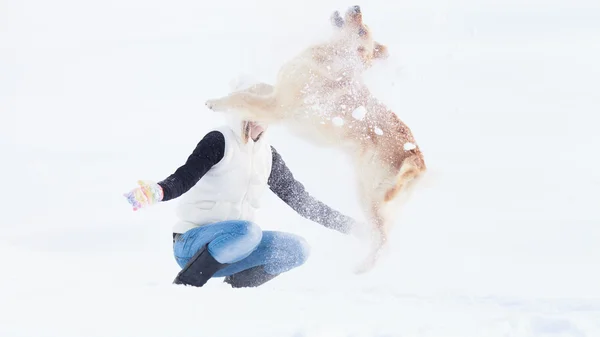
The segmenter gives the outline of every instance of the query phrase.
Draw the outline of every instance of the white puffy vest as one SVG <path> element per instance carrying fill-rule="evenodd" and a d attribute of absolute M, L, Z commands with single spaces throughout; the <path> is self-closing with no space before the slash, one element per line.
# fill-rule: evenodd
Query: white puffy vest
<path fill-rule="evenodd" d="M 267 188 L 267 184 L 272 164 L 272 153 L 265 131 L 256 143 L 250 138 L 246 145 L 242 141 L 240 123 L 237 128 L 225 126 L 217 129 L 225 136 L 225 150 L 223 159 L 211 168 L 191 189 L 181 196 L 176 211 L 179 220 L 173 227 L 174 233 L 183 233 L 192 228 L 225 220 L 244 220 L 253 221 L 256 211 L 260 206 L 260 199 Z"/>

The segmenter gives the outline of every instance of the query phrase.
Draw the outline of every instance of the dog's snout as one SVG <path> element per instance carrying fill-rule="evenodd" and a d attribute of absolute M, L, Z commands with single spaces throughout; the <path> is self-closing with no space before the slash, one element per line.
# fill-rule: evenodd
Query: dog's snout
<path fill-rule="evenodd" d="M 360 14 L 361 12 L 360 6 L 358 5 L 356 5 L 352 7 L 352 11 L 356 14 Z"/>

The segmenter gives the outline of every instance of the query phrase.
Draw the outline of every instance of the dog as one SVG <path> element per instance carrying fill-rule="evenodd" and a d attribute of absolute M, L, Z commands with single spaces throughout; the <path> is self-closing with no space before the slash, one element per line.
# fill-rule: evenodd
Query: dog
<path fill-rule="evenodd" d="M 206 107 L 215 111 L 235 114 L 244 119 L 266 124 L 285 123 L 292 132 L 318 146 L 331 146 L 339 148 L 349 154 L 357 174 L 357 186 L 361 204 L 369 222 L 372 226 L 371 247 L 368 257 L 357 269 L 357 273 L 363 273 L 373 268 L 388 240 L 389 232 L 400 201 L 399 194 L 407 189 L 411 181 L 421 176 L 426 170 L 424 157 L 409 127 L 401 121 L 397 115 L 374 97 L 361 79 L 363 72 L 370 68 L 375 60 L 388 58 L 389 54 L 387 47 L 375 41 L 368 26 L 364 24 L 360 7 L 352 6 L 346 12 L 343 19 L 337 10 L 329 17 L 334 29 L 333 37 L 326 41 L 309 47 L 281 67 L 274 84 L 258 83 L 216 99 L 206 100 Z"/>

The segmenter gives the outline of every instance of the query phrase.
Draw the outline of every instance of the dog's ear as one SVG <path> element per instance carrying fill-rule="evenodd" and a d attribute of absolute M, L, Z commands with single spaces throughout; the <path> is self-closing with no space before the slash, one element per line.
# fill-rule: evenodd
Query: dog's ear
<path fill-rule="evenodd" d="M 389 54 L 388 49 L 387 47 L 375 41 L 374 43 L 373 56 L 374 59 L 384 59 L 388 58 Z"/>
<path fill-rule="evenodd" d="M 345 20 L 347 23 L 351 23 L 354 25 L 362 25 L 362 13 L 360 7 L 361 6 L 356 5 L 355 6 L 351 6 L 346 12 L 345 16 Z"/>
<path fill-rule="evenodd" d="M 330 21 L 333 26 L 338 28 L 342 28 L 344 25 L 344 21 L 342 17 L 340 15 L 339 11 L 335 11 L 330 17 Z"/>

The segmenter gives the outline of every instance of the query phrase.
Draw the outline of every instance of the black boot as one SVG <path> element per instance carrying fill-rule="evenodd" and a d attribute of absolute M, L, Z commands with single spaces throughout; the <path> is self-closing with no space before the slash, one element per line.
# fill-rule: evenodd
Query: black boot
<path fill-rule="evenodd" d="M 279 275 L 273 275 L 268 273 L 264 271 L 264 266 L 260 265 L 260 266 L 253 267 L 226 277 L 225 276 L 224 282 L 230 284 L 233 288 L 250 287 L 257 287 L 269 281 Z"/>
<path fill-rule="evenodd" d="M 193 256 L 187 264 L 178 274 L 173 282 L 175 284 L 181 284 L 199 287 L 203 286 L 216 272 L 228 265 L 229 264 L 223 264 L 217 261 L 210 255 L 206 245 L 205 245 Z"/>

